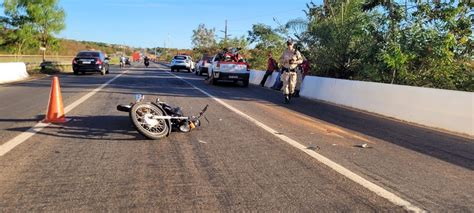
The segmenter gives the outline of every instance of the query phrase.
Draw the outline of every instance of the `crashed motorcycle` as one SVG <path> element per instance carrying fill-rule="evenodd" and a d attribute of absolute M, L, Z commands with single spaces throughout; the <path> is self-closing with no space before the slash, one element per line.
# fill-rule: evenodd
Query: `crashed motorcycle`
<path fill-rule="evenodd" d="M 117 110 L 124 112 L 128 112 L 134 126 L 140 134 L 150 139 L 158 139 L 169 136 L 172 131 L 189 132 L 193 129 L 199 127 L 201 123 L 200 119 L 207 110 L 208 106 L 207 104 L 197 116 L 184 116 L 180 107 L 173 107 L 164 102 L 163 102 L 158 99 L 154 102 L 144 102 L 144 95 L 138 94 L 135 98 L 135 102 L 128 105 L 118 105 Z"/>

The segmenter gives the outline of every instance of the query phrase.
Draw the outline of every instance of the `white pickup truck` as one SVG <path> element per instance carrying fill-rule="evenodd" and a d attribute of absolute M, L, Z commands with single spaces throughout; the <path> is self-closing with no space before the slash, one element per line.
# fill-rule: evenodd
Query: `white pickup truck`
<path fill-rule="evenodd" d="M 250 71 L 248 63 L 244 62 L 243 60 L 239 60 L 239 62 L 225 60 L 225 57 L 221 54 L 216 54 L 211 61 L 211 63 L 208 69 L 208 75 L 209 79 L 208 80 L 209 84 L 215 85 L 218 82 L 232 82 L 236 83 L 241 81 L 244 87 L 248 87 L 249 83 Z"/>

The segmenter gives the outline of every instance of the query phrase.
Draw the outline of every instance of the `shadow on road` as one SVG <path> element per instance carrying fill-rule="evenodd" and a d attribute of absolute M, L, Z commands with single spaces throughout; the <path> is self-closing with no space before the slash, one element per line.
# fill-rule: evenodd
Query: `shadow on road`
<path fill-rule="evenodd" d="M 280 106 L 322 121 L 403 147 L 474 171 L 474 143 L 472 139 L 458 136 L 394 120 L 325 103 L 301 98 L 293 98 L 291 105 L 283 104 L 283 96 L 280 92 L 255 86 L 244 88 L 234 84 L 221 84 L 214 86 L 204 84 L 204 77 L 198 77 L 191 73 L 178 73 L 189 82 L 196 85 L 220 99 L 241 101 L 258 102 L 263 104 Z M 187 97 L 208 99 L 208 97 L 181 80 L 174 77 L 159 68 L 144 68 L 136 67 L 117 79 L 98 93 L 136 94 L 141 93 L 152 99 L 162 97 Z M 123 141 L 133 139 L 144 139 L 133 128 L 127 115 L 121 116 L 105 116 L 75 117 L 73 121 L 63 126 L 50 126 L 56 131 L 43 131 L 38 134 L 51 134 L 57 137 L 85 139 L 93 139 Z M 92 75 L 90 76 L 73 76 L 66 78 L 64 87 L 79 91 L 84 88 L 94 88 L 105 81 L 101 75 Z M 42 81 L 41 85 L 27 84 L 34 87 L 35 86 L 50 86 Z M 11 129 L 11 131 L 24 131 L 24 129 Z M 114 69 L 112 73 L 119 72 Z"/>
<path fill-rule="evenodd" d="M 283 96 L 281 92 L 268 89 L 264 89 L 258 86 L 249 86 L 249 88 L 242 88 L 232 84 L 220 84 L 215 86 L 204 85 L 204 89 L 219 98 L 226 100 L 249 101 L 284 107 L 307 116 L 338 126 L 412 150 L 474 171 L 474 140 L 469 138 L 443 132 L 395 120 L 326 103 L 302 98 L 293 98 L 291 104 L 283 104 Z M 202 85 L 202 80 L 187 80 L 196 85 Z"/>
<path fill-rule="evenodd" d="M 44 119 L 45 116 L 42 113 L 41 115 L 37 115 L 33 118 L 23 119 L 7 118 L 0 118 L 0 122 L 38 122 Z"/>
<path fill-rule="evenodd" d="M 37 133 L 39 135 L 45 135 L 57 138 L 76 139 L 81 142 L 86 142 L 89 140 L 114 141 L 146 140 L 146 138 L 140 135 L 133 126 L 128 116 L 125 114 L 122 116 L 87 116 L 69 117 L 70 121 L 64 124 L 54 124 L 47 127 L 42 131 Z M 23 127 L 6 129 L 10 131 L 24 132 L 30 128 Z"/>

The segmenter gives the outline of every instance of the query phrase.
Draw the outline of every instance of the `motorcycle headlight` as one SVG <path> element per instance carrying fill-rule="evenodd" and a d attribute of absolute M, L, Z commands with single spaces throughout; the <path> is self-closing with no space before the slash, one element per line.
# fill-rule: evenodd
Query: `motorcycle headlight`
<path fill-rule="evenodd" d="M 189 125 L 187 124 L 189 123 L 184 123 L 186 124 L 182 124 L 179 128 L 181 132 L 189 132 L 191 130 Z"/>

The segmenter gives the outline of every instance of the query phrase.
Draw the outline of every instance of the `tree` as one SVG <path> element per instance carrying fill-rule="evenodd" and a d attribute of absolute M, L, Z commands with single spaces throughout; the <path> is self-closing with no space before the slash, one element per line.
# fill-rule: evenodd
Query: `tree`
<path fill-rule="evenodd" d="M 15 44 L 17 53 L 21 53 L 24 45 L 31 45 L 45 47 L 54 47 L 57 41 L 54 35 L 59 33 L 65 26 L 64 21 L 65 13 L 63 9 L 58 6 L 58 0 L 5 0 L 2 6 L 4 6 L 5 16 L 0 19 L 4 28 L 9 29 L 8 41 Z"/>
<path fill-rule="evenodd" d="M 303 42 L 307 33 L 308 27 L 309 22 L 307 20 L 300 18 L 296 19 L 293 19 L 288 21 L 284 26 L 285 32 L 291 37 L 291 35 L 289 35 L 291 33 L 293 37 L 295 37 L 297 41 Z"/>
<path fill-rule="evenodd" d="M 206 28 L 205 24 L 199 24 L 199 26 L 194 30 L 193 31 L 192 39 L 193 49 L 201 54 L 211 53 L 213 49 L 215 49 L 217 43 L 215 37 L 215 29 L 210 29 Z"/>
<path fill-rule="evenodd" d="M 304 39 L 307 45 L 310 50 L 307 56 L 315 68 L 315 74 L 331 77 L 348 79 L 352 79 L 356 78 L 361 67 L 361 52 L 364 46 L 365 38 L 365 29 L 368 23 L 369 15 L 363 12 L 360 6 L 363 0 L 353 0 L 349 1 L 341 0 L 327 1 L 327 4 L 323 6 L 315 6 L 309 9 L 308 17 L 309 23 L 307 35 Z"/>
<path fill-rule="evenodd" d="M 278 33 L 276 29 L 273 29 L 269 26 L 262 24 L 254 24 L 251 31 L 248 31 L 248 35 L 247 39 L 250 44 L 255 44 L 255 48 L 250 51 L 251 56 L 250 58 L 250 62 L 254 68 L 259 69 L 266 69 L 267 55 L 270 51 L 273 54 L 274 58 L 279 58 L 283 51 L 285 47 L 284 42 L 284 38 Z"/>
<path fill-rule="evenodd" d="M 17 8 L 17 1 L 10 1 L 6 0 L 3 4 L 5 16 L 0 17 L 0 22 L 2 26 L 2 39 L 0 43 L 1 44 L 8 47 L 9 50 L 17 55 L 22 54 L 24 47 L 32 45 L 36 43 L 36 41 L 34 38 L 35 32 L 27 13 L 25 9 L 21 9 Z"/>
<path fill-rule="evenodd" d="M 314 74 L 322 76 L 408 85 L 474 91 L 474 72 L 472 52 L 474 47 L 472 6 L 464 1 L 422 1 L 408 0 L 401 3 L 394 0 L 325 0 L 324 5 L 308 4 L 306 9 L 307 20 L 290 20 L 284 27 L 286 35 L 294 37 L 304 44 L 307 51 L 305 55 L 310 59 Z M 303 30 L 307 22 L 307 31 Z"/>
<path fill-rule="evenodd" d="M 269 26 L 262 24 L 254 24 L 251 31 L 248 31 L 248 35 L 247 39 L 250 43 L 254 43 L 256 44 L 256 48 L 262 48 L 266 49 L 270 48 L 274 48 L 278 46 L 282 46 L 284 41 L 284 39 L 277 33 L 275 29 L 273 29 Z"/>

